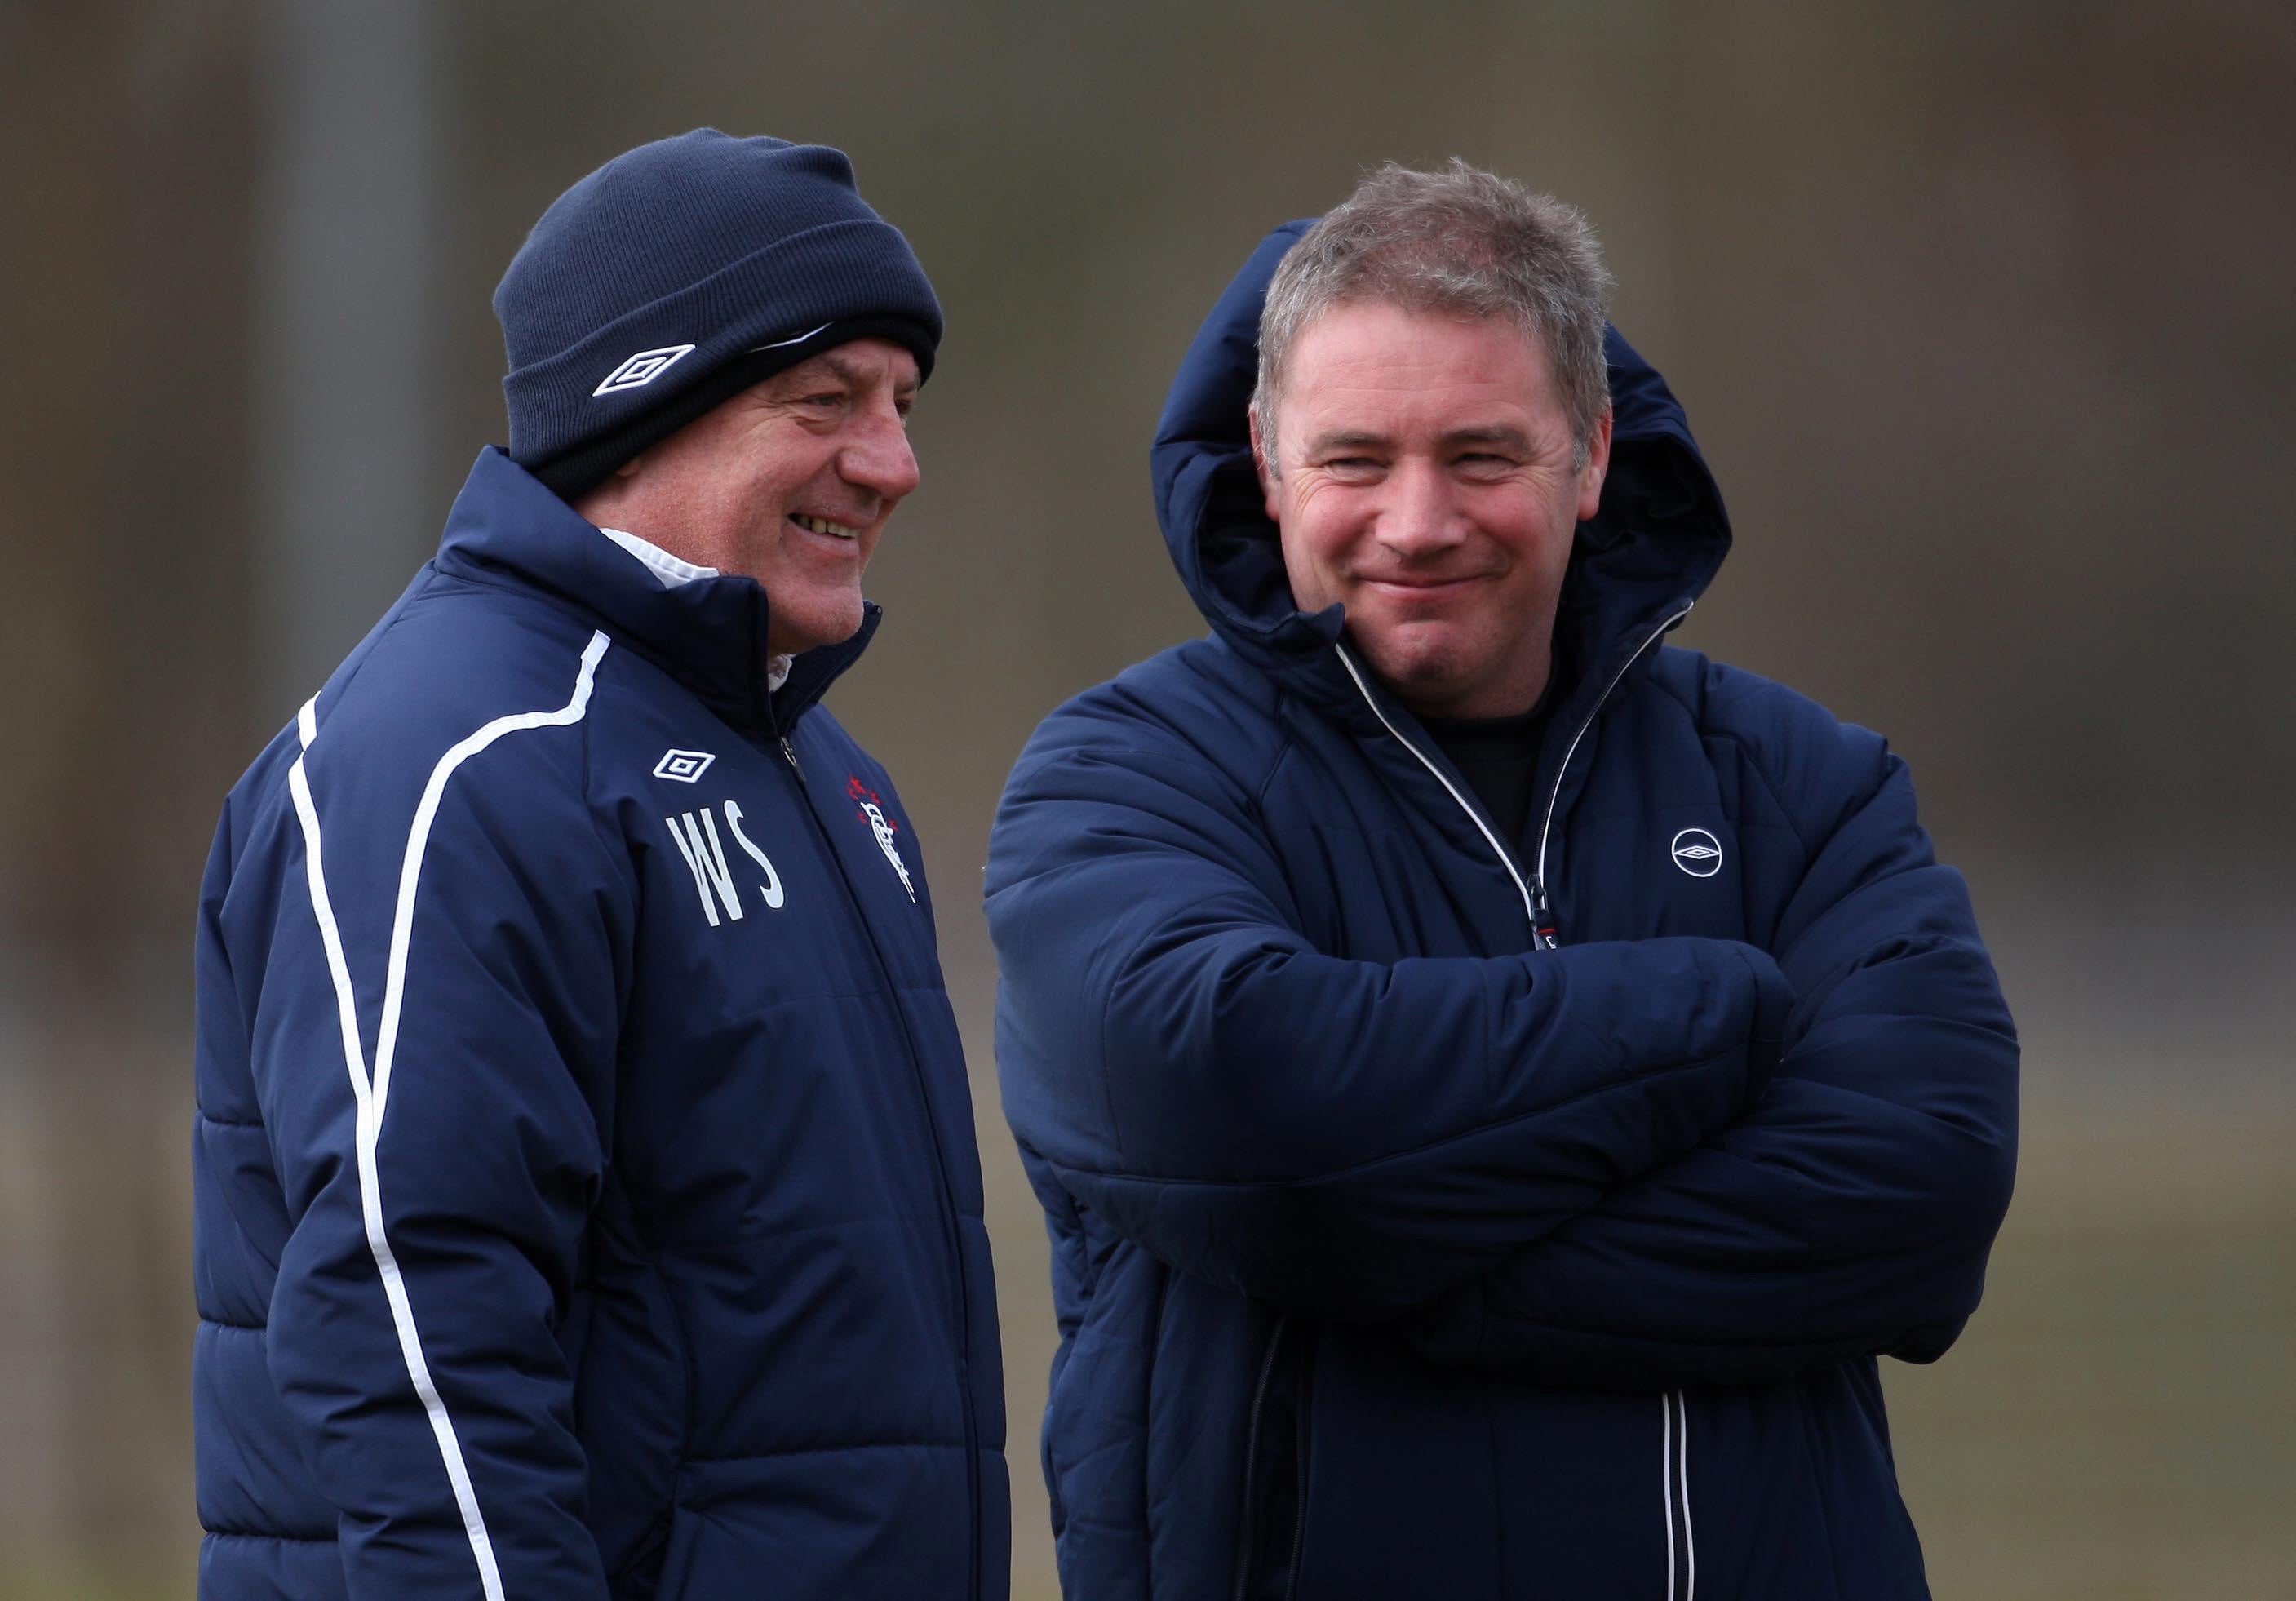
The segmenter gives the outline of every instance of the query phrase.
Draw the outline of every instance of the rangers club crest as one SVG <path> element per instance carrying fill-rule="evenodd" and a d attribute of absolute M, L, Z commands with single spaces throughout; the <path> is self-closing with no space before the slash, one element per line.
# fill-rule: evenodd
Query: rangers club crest
<path fill-rule="evenodd" d="M 877 843 L 914 903 L 916 898 L 914 884 L 896 844 L 896 826 L 886 817 L 879 794 L 863 784 L 857 776 L 848 776 L 848 794 L 857 804 L 859 817 L 870 825 Z"/>

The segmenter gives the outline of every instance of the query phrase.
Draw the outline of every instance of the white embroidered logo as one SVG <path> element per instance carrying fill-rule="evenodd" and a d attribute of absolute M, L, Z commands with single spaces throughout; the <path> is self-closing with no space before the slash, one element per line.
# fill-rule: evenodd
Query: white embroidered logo
<path fill-rule="evenodd" d="M 1686 874 L 1700 878 L 1711 877 L 1719 872 L 1725 856 L 1718 840 L 1708 831 L 1695 827 L 1681 830 L 1673 839 L 1670 849 L 1675 863 Z"/>
<path fill-rule="evenodd" d="M 716 759 L 713 753 L 672 748 L 665 752 L 652 770 L 652 776 L 688 784 L 696 783 Z"/>
<path fill-rule="evenodd" d="M 641 351 L 627 357 L 603 380 L 594 391 L 594 398 L 645 386 L 696 347 L 692 343 Z"/>

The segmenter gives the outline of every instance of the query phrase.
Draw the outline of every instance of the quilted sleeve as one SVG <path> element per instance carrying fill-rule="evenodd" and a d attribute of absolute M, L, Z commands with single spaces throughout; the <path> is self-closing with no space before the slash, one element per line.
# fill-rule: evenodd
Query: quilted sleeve
<path fill-rule="evenodd" d="M 1691 1150 L 1630 1178 L 1587 1211 L 1415 1317 L 1409 1326 L 1422 1351 L 1440 1359 L 1507 1367 L 1547 1383 L 1632 1388 L 1775 1380 L 1814 1364 L 1883 1353 L 1923 1361 L 1943 1354 L 1979 1301 L 1987 1255 L 2011 1196 L 2016 1132 L 2017 1039 L 1960 874 L 1934 859 L 1905 766 L 1877 738 L 1772 688 L 1785 713 L 1756 756 L 1808 842 L 1807 866 L 1777 920 L 1776 958 L 1800 998 L 1779 1068 L 1748 1110 Z"/>
<path fill-rule="evenodd" d="M 572 1377 L 554 1334 L 577 1276 L 583 1229 L 600 1187 L 632 894 L 582 798 L 569 710 L 502 720 L 455 744 L 402 751 L 305 712 L 305 748 L 267 832 L 268 863 L 241 865 L 220 915 L 241 962 L 254 1078 L 291 1222 L 268 1314 L 267 1368 L 322 1492 L 333 1507 L 348 1594 L 357 1598 L 605 1597 L 605 1574 L 582 1515 L 587 1466 L 574 1432 Z"/>
<path fill-rule="evenodd" d="M 1751 947 L 1676 939 L 1522 956 L 1365 962 L 1324 956 L 1307 939 L 1246 791 L 1201 749 L 1110 694 L 1056 712 L 1034 738 L 1007 787 L 992 837 L 986 905 L 1002 973 L 997 1047 L 1006 1114 L 1025 1153 L 1102 1220 L 1170 1265 L 1271 1302 L 1329 1316 L 1385 1318 L 1474 1277 L 1631 1178 L 1682 1155 L 1740 1113 L 1764 1080 L 1789 995 L 1774 963 Z"/>

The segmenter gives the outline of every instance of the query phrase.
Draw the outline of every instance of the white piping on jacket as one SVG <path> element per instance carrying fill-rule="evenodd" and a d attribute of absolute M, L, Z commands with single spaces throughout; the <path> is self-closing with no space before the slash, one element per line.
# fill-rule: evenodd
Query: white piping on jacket
<path fill-rule="evenodd" d="M 1519 891 L 1536 937 L 1537 918 L 1531 894 L 1507 852 L 1480 814 L 1437 766 L 1408 739 L 1386 717 L 1344 646 L 1334 644 L 1334 651 L 1367 703 L 1386 730 L 1415 756 L 1466 813 L 1490 846 Z"/>
<path fill-rule="evenodd" d="M 1687 1418 L 1686 1396 L 1678 1389 L 1675 1393 L 1678 1422 L 1677 1475 L 1681 1502 L 1686 1570 L 1685 1601 L 1694 1601 L 1696 1572 L 1693 1527 L 1692 1522 L 1687 1464 Z"/>
<path fill-rule="evenodd" d="M 1548 842 L 1559 801 L 1561 789 L 1578 746 L 1593 724 L 1607 699 L 1640 656 L 1694 609 L 1694 601 L 1683 607 L 1659 625 L 1613 674 L 1586 718 L 1581 723 L 1566 749 L 1556 773 L 1542 825 L 1534 868 L 1534 879 L 1544 897 Z"/>
<path fill-rule="evenodd" d="M 1472 820 L 1519 890 L 1536 943 L 1553 948 L 1554 942 L 1540 934 L 1538 906 L 1545 899 L 1547 847 L 1564 777 L 1577 749 L 1611 694 L 1636 661 L 1694 608 L 1693 602 L 1673 613 L 1651 632 L 1613 674 L 1566 748 L 1556 772 L 1541 828 L 1533 879 L 1538 887 L 1538 900 L 1517 870 L 1511 857 L 1478 812 L 1433 761 L 1398 730 L 1387 717 L 1344 646 L 1335 644 L 1334 651 L 1365 700 L 1384 728 L 1420 761 Z M 1666 1521 L 1668 1601 L 1695 1601 L 1695 1539 L 1691 1527 L 1687 1466 L 1687 1410 L 1682 1391 L 1662 1393 L 1661 1493 Z M 1682 1527 L 1681 1559 L 1678 1569 L 1675 1530 L 1677 1506 Z M 1685 1579 L 1677 1597 L 1677 1572 Z"/>
<path fill-rule="evenodd" d="M 1677 1559 L 1674 1532 L 1674 1501 L 1672 1482 L 1673 1444 L 1673 1413 L 1671 1394 L 1661 1394 L 1662 1421 L 1661 1452 L 1661 1495 L 1666 1528 L 1667 1571 L 1667 1601 L 1676 1601 Z"/>
<path fill-rule="evenodd" d="M 402 864 L 372 1082 L 368 1075 L 357 1025 L 356 998 L 324 878 L 320 826 L 304 765 L 317 732 L 315 694 L 298 712 L 298 731 L 302 751 L 289 772 L 289 785 L 306 841 L 307 869 L 314 910 L 334 986 L 347 1068 L 357 1104 L 357 1162 L 367 1242 L 377 1265 L 409 1377 L 430 1421 L 476 1562 L 486 1601 L 504 1601 L 504 1589 L 493 1548 L 452 1422 L 428 1369 L 406 1288 L 384 1227 L 376 1156 L 404 1001 L 406 964 L 422 862 L 445 786 L 461 763 L 511 732 L 577 723 L 585 716 L 598 663 L 611 643 L 604 633 L 594 631 L 581 660 L 572 697 L 558 711 L 517 714 L 493 720 L 445 752 L 434 768 L 417 808 Z"/>
<path fill-rule="evenodd" d="M 1378 703 L 1344 645 L 1334 644 L 1335 653 L 1378 720 L 1440 784 L 1473 822 L 1516 885 L 1537 942 L 1551 949 L 1554 943 L 1539 936 L 1538 902 L 1545 898 L 1547 848 L 1563 781 L 1575 752 L 1611 694 L 1641 655 L 1695 608 L 1692 602 L 1662 621 L 1615 671 L 1567 746 L 1556 772 L 1541 828 L 1532 881 L 1538 887 L 1537 899 L 1516 868 L 1510 855 L 1480 814 L 1437 766 L 1393 725 Z"/>
<path fill-rule="evenodd" d="M 1676 1512 L 1680 1512 L 1685 1581 L 1678 1601 L 1694 1601 L 1695 1587 L 1694 1539 L 1691 1521 L 1687 1467 L 1687 1401 L 1682 1390 L 1662 1393 L 1661 1487 L 1667 1526 L 1668 1577 L 1668 1601 L 1677 1601 Z"/>

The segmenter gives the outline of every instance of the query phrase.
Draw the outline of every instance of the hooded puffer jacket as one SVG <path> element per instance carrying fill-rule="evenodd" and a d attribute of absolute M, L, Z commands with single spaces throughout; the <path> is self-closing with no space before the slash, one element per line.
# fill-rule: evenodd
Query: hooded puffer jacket
<path fill-rule="evenodd" d="M 1609 343 L 1616 445 L 1601 513 L 1578 529 L 1555 630 L 1560 677 L 1526 832 L 1505 838 L 1424 728 L 1363 669 L 1335 609 L 1298 612 L 1253 479 L 1244 422 L 1261 297 L 1299 223 L 1270 236 L 1215 308 L 1178 374 L 1152 457 L 1162 528 L 1211 636 L 1166 652 L 1057 710 L 1037 732 L 1010 778 L 993 834 L 986 905 L 1003 972 L 997 1036 L 1004 1107 L 1049 1225 L 1061 1338 L 1042 1441 L 1065 1587 L 1078 1601 L 1575 1597 L 1677 1601 L 1881 1601 L 1926 1595 L 1920 1549 L 1895 1482 L 1875 1358 L 1936 1359 L 1973 1310 L 2013 1170 L 2017 1042 L 1959 874 L 1934 860 L 1905 768 L 1881 740 L 1775 685 L 1660 644 L 1714 575 L 1731 538 L 1718 493 L 1666 386 L 1615 334 Z"/>
<path fill-rule="evenodd" d="M 199 1322 L 193 1365 L 202 1595 L 222 1601 L 782 1597 L 1001 1598 L 1009 1527 L 994 1301 L 967 1081 L 935 951 L 931 903 L 909 821 L 885 774 L 816 702 L 873 629 L 799 657 L 779 692 L 768 693 L 767 595 L 746 577 L 666 587 L 497 450 L 480 457 L 433 562 L 234 789 L 210 855 L 200 916 L 194 1251 Z"/>

